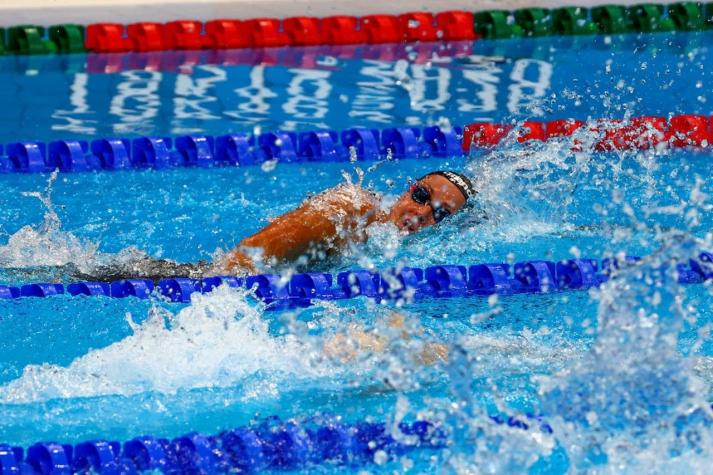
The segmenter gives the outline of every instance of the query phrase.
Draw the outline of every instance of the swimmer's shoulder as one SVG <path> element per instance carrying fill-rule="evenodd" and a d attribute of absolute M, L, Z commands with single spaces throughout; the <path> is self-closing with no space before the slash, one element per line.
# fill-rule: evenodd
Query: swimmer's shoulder
<path fill-rule="evenodd" d="M 381 194 L 355 184 L 344 183 L 324 191 L 309 199 L 312 203 L 318 206 L 323 205 L 329 206 L 334 205 L 346 205 L 355 206 L 358 208 L 368 208 L 379 207 L 382 199 Z"/>

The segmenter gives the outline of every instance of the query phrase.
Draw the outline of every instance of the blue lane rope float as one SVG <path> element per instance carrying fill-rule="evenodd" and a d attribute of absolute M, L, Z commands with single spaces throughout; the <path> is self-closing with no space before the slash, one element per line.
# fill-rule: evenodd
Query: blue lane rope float
<path fill-rule="evenodd" d="M 462 127 L 442 128 L 435 125 L 423 128 L 401 127 L 382 129 L 352 128 L 339 132 L 332 130 L 311 131 L 299 133 L 282 131 L 268 132 L 257 135 L 238 133 L 220 136 L 141 137 L 132 139 L 122 138 L 103 138 L 89 142 L 81 140 L 60 140 L 47 143 L 38 141 L 14 142 L 0 148 L 0 173 L 37 173 L 48 172 L 58 168 L 61 172 L 78 171 L 140 169 L 161 169 L 178 167 L 246 166 L 259 164 L 273 159 L 281 162 L 375 160 L 389 156 L 395 158 L 414 158 L 463 156 L 462 143 L 463 131 Z"/>
<path fill-rule="evenodd" d="M 271 416 L 260 423 L 222 432 L 212 436 L 193 432 L 172 440 L 146 435 L 123 442 L 104 440 L 91 440 L 74 445 L 51 442 L 37 443 L 26 449 L 0 443 L 0 475 L 93 473 L 112 474 L 131 474 L 152 470 L 170 474 L 189 473 L 253 473 L 267 470 L 280 471 L 304 469 L 326 463 L 355 466 L 373 462 L 376 453 L 382 451 L 391 459 L 416 449 L 444 449 L 448 442 L 448 434 L 438 423 L 422 420 L 398 423 L 398 429 L 407 439 L 397 440 L 390 434 L 390 429 L 385 423 L 360 421 L 348 424 L 337 418 L 316 418 L 300 422 L 294 420 L 284 421 Z M 552 434 L 552 428 L 538 416 L 529 414 L 523 417 L 489 416 L 493 423 L 523 430 L 533 429 Z"/>
<path fill-rule="evenodd" d="M 449 432 L 439 423 L 426 420 L 398 423 L 398 431 L 405 437 L 397 440 L 384 422 L 362 421 L 347 423 L 336 417 L 318 417 L 301 421 L 293 420 L 283 421 L 274 416 L 259 423 L 211 435 L 192 432 L 171 440 L 149 435 L 139 436 L 123 443 L 109 440 L 90 440 L 75 445 L 52 442 L 40 442 L 26 448 L 0 443 L 0 475 L 69 475 L 74 473 L 129 474 L 151 471 L 173 474 L 194 473 L 254 473 L 267 470 L 274 471 L 303 470 L 323 464 L 340 465 L 355 467 L 374 462 L 378 452 L 383 452 L 389 461 L 416 449 L 442 450 L 449 445 Z M 525 431 L 536 430 L 550 435 L 555 432 L 541 415 L 527 413 L 521 416 L 490 415 L 488 419 L 495 424 Z"/>
<path fill-rule="evenodd" d="M 75 445 L 52 442 L 37 443 L 26 449 L 0 443 L 0 475 L 38 475 L 84 473 L 119 474 L 134 474 L 147 471 L 156 471 L 169 474 L 198 473 L 255 473 L 265 471 L 288 471 L 309 469 L 323 464 L 356 467 L 375 462 L 376 455 L 382 451 L 388 461 L 418 449 L 441 450 L 449 446 L 449 432 L 439 423 L 426 420 L 399 423 L 397 427 L 404 438 L 394 438 L 389 427 L 383 422 L 358 421 L 350 424 L 334 417 L 319 417 L 301 421 L 295 420 L 282 421 L 279 417 L 272 416 L 259 423 L 211 435 L 192 432 L 171 440 L 149 435 L 140 436 L 124 442 L 105 440 L 90 440 Z M 489 419 L 494 424 L 524 431 L 536 430 L 546 434 L 554 434 L 553 428 L 541 416 L 529 413 L 521 416 L 490 415 Z"/>
<path fill-rule="evenodd" d="M 121 298 L 134 297 L 145 299 L 157 294 L 172 302 L 189 303 L 193 294 L 210 292 L 221 285 L 254 290 L 255 297 L 267 304 L 273 310 L 307 307 L 320 300 L 343 300 L 362 296 L 380 301 L 407 299 L 489 296 L 493 294 L 544 293 L 559 291 L 582 290 L 597 286 L 606 281 L 613 270 L 640 261 L 640 257 L 628 256 L 622 260 L 607 258 L 600 261 L 596 259 L 573 259 L 558 261 L 533 260 L 515 263 L 495 263 L 471 265 L 437 265 L 424 268 L 406 267 L 375 272 L 364 270 L 349 270 L 337 274 L 323 273 L 304 273 L 292 275 L 289 280 L 274 274 L 265 274 L 246 277 L 218 276 L 201 279 L 177 278 L 162 279 L 156 286 L 151 280 L 135 279 L 122 280 L 109 283 L 95 282 L 76 282 L 65 285 L 58 283 L 30 283 L 19 286 L 0 285 L 0 299 L 14 299 L 24 297 L 48 297 L 62 294 Z M 713 278 L 713 253 L 703 252 L 696 258 L 677 265 L 678 282 L 682 284 L 702 283 Z"/>
<path fill-rule="evenodd" d="M 58 169 L 63 172 L 76 171 L 140 169 L 162 169 L 180 167 L 247 166 L 275 160 L 285 163 L 311 161 L 325 162 L 366 161 L 393 158 L 461 157 L 468 154 L 471 146 L 494 147 L 515 128 L 518 142 L 541 141 L 571 135 L 586 123 L 570 119 L 545 122 L 526 121 L 516 127 L 510 124 L 476 123 L 464 127 L 393 127 L 384 129 L 352 128 L 339 132 L 335 130 L 321 130 L 301 132 L 277 131 L 256 135 L 237 133 L 219 136 L 189 135 L 174 137 L 102 138 L 90 142 L 79 140 L 60 140 L 47 143 L 38 141 L 21 141 L 0 146 L 0 173 L 41 173 Z M 670 118 L 646 116 L 623 120 L 593 120 L 586 125 L 590 132 L 605 134 L 594 146 L 594 151 L 638 150 L 666 144 L 673 147 L 708 149 L 713 141 L 713 116 L 682 114 Z"/>

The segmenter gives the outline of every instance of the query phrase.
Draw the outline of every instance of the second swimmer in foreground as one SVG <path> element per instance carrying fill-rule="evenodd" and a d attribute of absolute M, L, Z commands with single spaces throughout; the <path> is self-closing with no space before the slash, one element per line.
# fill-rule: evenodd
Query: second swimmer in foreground
<path fill-rule="evenodd" d="M 367 239 L 367 227 L 374 223 L 392 223 L 405 235 L 440 222 L 464 208 L 476 193 L 471 181 L 463 175 L 452 171 L 434 171 L 422 177 L 409 186 L 389 210 L 382 209 L 381 197 L 356 185 L 345 184 L 334 187 L 306 200 L 297 208 L 277 218 L 258 232 L 242 240 L 237 247 L 212 263 L 182 264 L 167 260 L 160 260 L 144 257 L 117 265 L 99 267 L 90 275 L 77 275 L 81 278 L 96 280 L 115 280 L 127 278 L 145 278 L 153 280 L 179 276 L 197 278 L 210 275 L 254 273 L 300 262 L 313 262 L 339 253 L 351 244 L 363 242 Z"/>

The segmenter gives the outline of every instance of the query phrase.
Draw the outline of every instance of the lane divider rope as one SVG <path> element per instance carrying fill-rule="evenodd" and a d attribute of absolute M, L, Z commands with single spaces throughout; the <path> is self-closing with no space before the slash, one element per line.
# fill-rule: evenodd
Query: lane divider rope
<path fill-rule="evenodd" d="M 462 155 L 462 128 L 454 127 L 449 129 L 431 126 L 426 128 L 409 127 L 378 129 L 353 128 L 338 132 L 334 130 L 321 130 L 298 133 L 285 131 L 267 132 L 257 135 L 238 133 L 220 136 L 139 137 L 134 139 L 120 138 L 97 139 L 90 142 L 79 140 L 61 140 L 48 143 L 37 141 L 14 142 L 0 148 L 0 172 L 48 172 L 58 168 L 62 171 L 110 170 L 183 167 L 242 166 L 260 164 L 271 159 L 286 163 L 312 161 L 378 160 L 388 156 L 395 158 Z"/>
<path fill-rule="evenodd" d="M 401 42 L 471 40 L 477 38 L 473 26 L 473 13 L 464 11 L 446 11 L 434 15 L 427 12 L 411 12 L 400 15 L 371 15 L 360 17 L 341 15 L 319 18 L 303 16 L 281 19 L 271 18 L 259 18 L 246 20 L 230 19 L 219 19 L 206 22 L 183 20 L 164 23 L 140 22 L 124 25 L 117 23 L 95 23 L 87 25 L 69 24 L 53 25 L 47 29 L 38 25 L 21 25 L 9 27 L 6 32 L 0 30 L 0 53 L 32 54 L 67 53 L 88 51 L 102 53 L 138 52 L 180 50 L 257 48 L 292 46 L 397 43 Z"/>
<path fill-rule="evenodd" d="M 0 146 L 0 173 L 46 173 L 58 168 L 61 172 L 102 170 L 159 169 L 182 167 L 251 166 L 274 160 L 284 163 L 312 161 L 325 162 L 370 161 L 388 158 L 411 159 L 434 157 L 460 157 L 468 154 L 471 148 L 492 148 L 514 132 L 517 141 L 522 143 L 562 139 L 583 130 L 600 135 L 593 151 L 634 150 L 663 147 L 708 149 L 713 146 L 713 116 L 685 114 L 670 117 L 646 116 L 632 118 L 628 120 L 602 119 L 587 122 L 571 119 L 560 119 L 547 122 L 527 121 L 517 125 L 484 122 L 452 127 L 394 127 L 382 129 L 352 128 L 339 132 L 335 130 L 320 130 L 297 133 L 288 131 L 265 132 L 258 135 L 237 133 L 219 136 L 191 135 L 171 137 L 105 138 L 89 142 L 81 140 L 35 141 L 22 141 Z"/>
<path fill-rule="evenodd" d="M 607 5 L 597 6 L 590 9 L 581 7 L 562 7 L 553 9 L 537 8 L 524 8 L 513 11 L 497 10 L 478 12 L 474 14 L 475 32 L 485 38 L 491 39 L 569 35 L 644 33 L 680 31 L 698 31 L 710 28 L 713 23 L 713 4 L 698 2 L 679 2 L 666 5 L 646 3 L 629 5 Z"/>
<path fill-rule="evenodd" d="M 557 262 L 542 260 L 525 261 L 512 264 L 498 263 L 470 265 L 437 265 L 424 268 L 406 267 L 375 272 L 364 270 L 349 270 L 334 275 L 329 273 L 304 273 L 292 275 L 289 279 L 271 273 L 246 277 L 218 276 L 201 279 L 177 278 L 162 279 L 156 286 L 151 280 L 135 279 L 122 280 L 109 283 L 93 282 L 77 282 L 65 285 L 58 283 L 30 283 L 17 287 L 0 284 L 0 299 L 14 299 L 24 297 L 48 297 L 66 294 L 73 296 L 134 297 L 146 299 L 157 294 L 172 302 L 189 303 L 193 294 L 210 292 L 221 285 L 239 288 L 254 289 L 254 296 L 268 305 L 268 309 L 277 310 L 311 306 L 315 301 L 352 299 L 361 296 L 380 301 L 408 299 L 466 297 L 528 293 L 544 293 L 573 290 L 585 290 L 607 281 L 612 271 L 626 265 L 633 265 L 642 258 L 628 255 L 624 260 L 606 258 L 600 261 L 596 259 L 570 259 Z M 704 251 L 697 258 L 676 265 L 678 283 L 683 284 L 701 283 L 713 277 L 713 254 Z"/>
<path fill-rule="evenodd" d="M 440 450 L 449 447 L 449 433 L 440 423 L 420 419 L 411 423 L 401 422 L 397 425 L 398 438 L 385 423 L 362 421 L 347 423 L 336 417 L 321 417 L 303 421 L 293 420 L 283 421 L 274 416 L 257 423 L 212 435 L 193 432 L 170 440 L 149 435 L 139 436 L 123 443 L 107 440 L 91 440 L 72 445 L 53 442 L 38 443 L 26 448 L 0 443 L 0 475 L 31 474 L 63 474 L 79 473 L 130 474 L 153 471 L 171 474 L 188 473 L 248 473 L 301 470 L 322 464 L 357 466 L 373 463 L 380 452 L 391 460 L 417 449 Z M 492 423 L 524 431 L 534 430 L 553 435 L 553 429 L 541 415 L 528 413 L 520 416 L 497 414 L 488 416 Z"/>
<path fill-rule="evenodd" d="M 0 30 L 0 53 L 31 54 L 72 53 L 87 51 L 102 53 L 214 49 L 257 48 L 292 46 L 395 43 L 401 42 L 470 40 L 481 38 L 493 39 L 566 35 L 641 33 L 681 31 L 700 31 L 713 27 L 713 3 L 691 2 L 679 2 L 666 5 L 646 3 L 631 5 L 604 5 L 589 9 L 581 7 L 539 8 L 524 8 L 512 11 L 490 10 L 473 13 L 468 11 L 447 11 L 435 14 L 424 12 L 409 12 L 399 15 L 369 15 L 361 17 L 342 15 L 319 18 L 304 16 L 285 18 L 258 18 L 246 20 L 218 19 L 206 22 L 191 20 L 170 21 L 166 23 L 140 22 L 124 25 L 118 23 L 62 24 L 45 27 L 37 25 L 19 25 Z"/>
<path fill-rule="evenodd" d="M 91 440 L 74 445 L 51 442 L 35 444 L 26 449 L 0 443 L 0 475 L 19 474 L 66 474 L 77 473 L 132 474 L 147 471 L 158 471 L 169 474 L 190 473 L 253 473 L 266 470 L 277 471 L 298 470 L 323 464 L 359 466 L 373 462 L 378 451 L 393 459 L 415 449 L 442 449 L 447 447 L 448 435 L 439 424 L 424 420 L 398 423 L 398 430 L 403 438 L 393 438 L 390 427 L 382 422 L 366 422 L 346 423 L 339 419 L 322 417 L 304 421 L 282 421 L 276 417 L 270 417 L 260 423 L 222 432 L 213 436 L 193 432 L 170 440 L 149 435 L 137 437 L 123 443 L 106 440 Z M 493 423 L 523 430 L 538 430 L 552 434 L 552 428 L 538 416 L 530 414 L 521 417 L 489 416 Z"/>
<path fill-rule="evenodd" d="M 611 119 L 602 119 L 587 121 L 568 119 L 553 120 L 548 122 L 526 121 L 518 126 L 482 122 L 470 124 L 465 127 L 462 144 L 464 152 L 473 147 L 491 147 L 497 145 L 510 134 L 514 133 L 517 141 L 521 143 L 532 141 L 544 141 L 572 136 L 579 132 L 585 131 L 595 135 L 597 139 L 593 146 L 593 151 L 600 152 L 619 150 L 641 150 L 662 147 L 687 148 L 713 148 L 713 116 L 690 114 L 672 115 L 669 119 L 658 116 L 643 116 L 631 118 L 627 120 Z M 578 148 L 582 144 L 575 141 L 574 148 Z"/>
<path fill-rule="evenodd" d="M 141 436 L 125 442 L 98 440 L 83 442 L 76 445 L 52 443 L 37 443 L 26 449 L 0 444 L 0 474 L 60 474 L 83 473 L 130 474 L 152 471 L 171 474 L 192 473 L 252 473 L 265 470 L 294 470 L 324 463 L 356 465 L 373 462 L 375 452 L 383 451 L 392 456 L 418 448 L 445 448 L 445 434 L 432 423 L 425 421 L 399 424 L 399 430 L 407 437 L 415 437 L 415 443 L 408 444 L 395 440 L 384 423 L 360 422 L 350 425 L 337 420 L 324 423 L 299 424 L 293 421 L 283 422 L 273 417 L 257 426 L 242 427 L 211 436 L 193 432 L 171 440 L 150 436 Z"/>

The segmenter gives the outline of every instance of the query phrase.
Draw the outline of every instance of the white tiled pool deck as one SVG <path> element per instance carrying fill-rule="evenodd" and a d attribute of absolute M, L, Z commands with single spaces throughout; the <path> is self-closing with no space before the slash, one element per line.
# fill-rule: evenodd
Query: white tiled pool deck
<path fill-rule="evenodd" d="M 208 20 L 222 18 L 236 18 L 240 19 L 264 17 L 282 18 L 290 16 L 302 15 L 319 17 L 340 14 L 351 15 L 382 14 L 393 14 L 411 11 L 443 11 L 457 9 L 473 11 L 493 9 L 512 9 L 530 6 L 552 7 L 563 6 L 593 6 L 605 4 L 636 3 L 629 0 L 432 0 L 389 0 L 381 2 L 370 0 L 0 0 L 0 27 L 28 23 L 46 25 L 69 22 L 83 24 L 98 22 L 110 22 L 127 23 L 141 21 L 153 21 L 162 22 L 180 19 Z M 650 3 L 669 3 L 674 0 L 651 0 Z"/>

